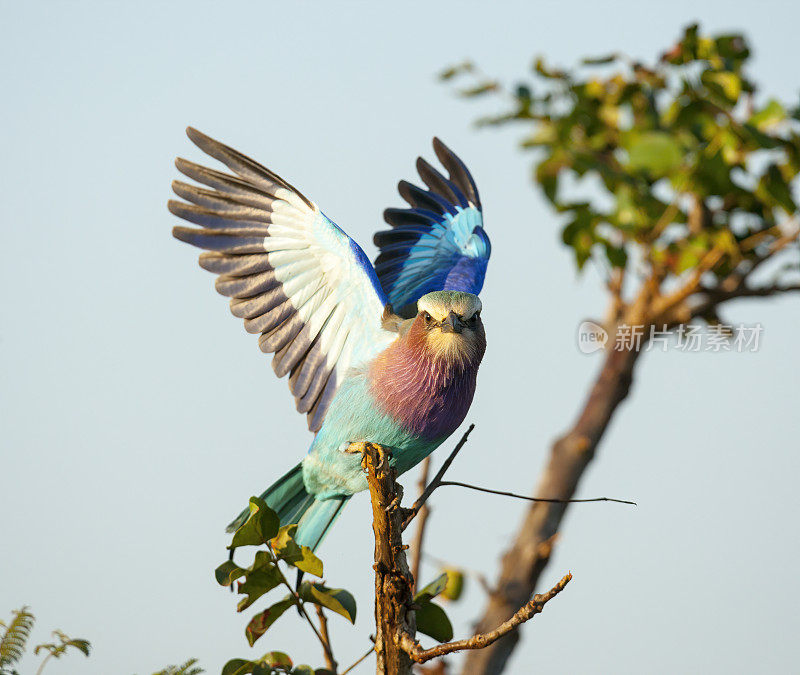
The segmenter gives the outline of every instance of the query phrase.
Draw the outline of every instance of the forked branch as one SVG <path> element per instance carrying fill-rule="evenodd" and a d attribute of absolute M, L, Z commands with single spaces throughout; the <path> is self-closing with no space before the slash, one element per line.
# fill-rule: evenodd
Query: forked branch
<path fill-rule="evenodd" d="M 434 658 L 440 657 L 457 651 L 483 649 L 529 620 L 537 614 L 541 613 L 546 603 L 560 593 L 573 577 L 568 573 L 554 586 L 547 593 L 534 595 L 532 599 L 515 613 L 512 617 L 490 632 L 477 634 L 465 639 L 440 644 L 428 649 L 423 649 L 418 641 L 405 634 L 401 636 L 401 646 L 415 663 L 424 663 Z"/>
<path fill-rule="evenodd" d="M 563 590 L 572 577 L 571 573 L 566 575 L 547 593 L 534 596 L 509 618 L 492 631 L 478 634 L 466 639 L 443 643 L 426 650 L 415 640 L 416 627 L 412 589 L 414 580 L 408 568 L 402 537 L 403 515 L 408 512 L 401 508 L 402 489 L 396 482 L 396 473 L 390 464 L 390 453 L 380 446 L 365 443 L 356 448 L 362 454 L 372 502 L 375 543 L 375 599 L 377 672 L 383 675 L 410 675 L 412 662 L 424 663 L 434 658 L 457 651 L 481 649 L 490 645 L 542 611 L 545 604 Z M 435 487 L 443 484 L 442 477 L 474 426 L 470 427 L 428 487 L 415 504 L 412 513 L 417 513 Z"/>
<path fill-rule="evenodd" d="M 435 476 L 409 510 L 405 511 L 405 517 L 402 523 L 402 530 L 405 530 L 408 525 L 420 511 L 432 493 L 440 484 L 445 473 L 449 468 L 456 456 L 465 444 L 474 428 L 475 424 L 471 424 Z"/>

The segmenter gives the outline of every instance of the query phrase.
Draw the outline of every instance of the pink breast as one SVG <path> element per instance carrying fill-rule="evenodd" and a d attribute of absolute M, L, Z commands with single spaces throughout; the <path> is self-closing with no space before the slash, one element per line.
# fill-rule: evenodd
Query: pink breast
<path fill-rule="evenodd" d="M 402 349 L 402 345 L 393 345 L 375 361 L 370 369 L 371 392 L 379 408 L 393 419 L 405 430 L 413 435 L 429 440 L 437 440 L 448 436 L 462 423 L 471 404 L 475 390 L 477 366 L 472 367 L 468 364 L 456 367 L 440 359 L 433 359 L 411 349 Z"/>

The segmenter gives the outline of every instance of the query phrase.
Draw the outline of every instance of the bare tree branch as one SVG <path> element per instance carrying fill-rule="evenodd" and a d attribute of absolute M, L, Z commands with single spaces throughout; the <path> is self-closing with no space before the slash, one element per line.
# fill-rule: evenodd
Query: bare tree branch
<path fill-rule="evenodd" d="M 687 279 L 671 294 L 656 299 L 652 304 L 651 313 L 653 317 L 658 317 L 666 313 L 675 306 L 688 298 L 699 289 L 704 274 L 710 271 L 720 262 L 724 255 L 723 248 L 715 247 L 708 252 L 692 270 Z"/>
<path fill-rule="evenodd" d="M 389 453 L 381 446 L 365 443 L 362 452 L 370 491 L 373 514 L 373 528 L 375 539 L 375 600 L 377 672 L 383 675 L 411 675 L 411 662 L 409 656 L 399 647 L 399 635 L 404 634 L 414 636 L 416 629 L 413 605 L 412 580 L 402 542 L 402 515 L 400 504 L 403 489 L 395 482 L 396 472 L 389 464 Z"/>
<path fill-rule="evenodd" d="M 629 392 L 634 368 L 640 352 L 635 350 L 612 350 L 607 351 L 604 363 L 578 418 L 569 430 L 553 444 L 549 458 L 534 493 L 543 497 L 562 500 L 572 497 L 586 468 L 591 461 L 612 416 Z M 532 503 L 511 547 L 502 558 L 500 571 L 494 585 L 495 591 L 489 598 L 477 628 L 478 633 L 489 631 L 513 617 L 518 608 L 531 598 L 540 575 L 549 561 L 568 503 Z M 501 671 L 519 639 L 519 631 L 511 631 L 486 648 L 469 652 L 463 668 L 464 673 L 497 673 Z M 646 311 L 646 307 L 636 308 L 638 297 L 625 319 L 633 325 L 632 313 Z"/>
<path fill-rule="evenodd" d="M 572 579 L 572 575 L 568 572 L 549 592 L 534 596 L 509 619 L 490 632 L 476 634 L 469 638 L 437 645 L 429 649 L 423 649 L 415 639 L 407 635 L 401 636 L 401 645 L 415 663 L 424 663 L 434 658 L 458 651 L 467 650 L 480 650 L 487 647 L 532 618 L 537 614 L 541 613 L 546 603 L 560 593 Z"/>
<path fill-rule="evenodd" d="M 305 607 L 305 603 L 296 590 L 289 582 L 285 575 L 277 564 L 275 567 L 280 578 L 280 582 L 288 589 L 293 601 L 299 612 L 305 619 L 314 632 L 322 647 L 325 657 L 326 663 L 333 664 L 332 672 L 336 673 L 336 663 L 332 653 L 330 643 L 327 634 L 323 635 L 317 627 Z M 270 548 L 270 555 L 275 559 Z"/>
<path fill-rule="evenodd" d="M 532 502 L 557 503 L 579 503 L 602 502 L 610 502 L 637 506 L 637 503 L 633 501 L 604 497 L 573 499 L 554 499 L 534 497 L 506 491 L 495 490 L 457 481 L 440 481 L 437 487 L 446 486 L 455 486 L 462 487 L 482 492 L 501 496 L 505 496 Z"/>
<path fill-rule="evenodd" d="M 353 663 L 344 670 L 340 675 L 346 675 L 354 669 L 368 657 L 375 652 L 375 648 L 373 646 Z"/>
<path fill-rule="evenodd" d="M 458 453 L 467 441 L 470 434 L 476 425 L 471 424 L 464 434 L 433 479 L 420 496 L 414 503 L 410 509 L 406 511 L 406 515 L 402 524 L 402 531 L 406 528 L 418 513 L 433 492 L 441 481 L 443 476 L 450 466 Z"/>
<path fill-rule="evenodd" d="M 332 645 L 328 629 L 328 623 L 322 606 L 316 605 L 315 607 L 320 625 L 320 632 L 324 645 L 324 653 L 326 668 L 334 673 L 337 673 L 338 664 L 337 663 L 333 656 Z"/>
<path fill-rule="evenodd" d="M 706 288 L 702 289 L 702 293 L 711 301 L 716 305 L 729 300 L 741 297 L 765 297 L 798 291 L 800 291 L 800 283 L 794 284 L 783 284 L 775 283 L 768 285 L 754 288 L 742 287 L 731 291 L 727 291 L 716 288 Z"/>
<path fill-rule="evenodd" d="M 563 590 L 572 577 L 569 573 L 547 593 L 529 598 L 506 620 L 492 630 L 462 640 L 441 644 L 429 649 L 423 649 L 415 638 L 416 628 L 412 587 L 413 579 L 408 568 L 402 537 L 403 514 L 407 512 L 401 508 L 402 488 L 396 482 L 396 472 L 390 465 L 390 453 L 380 446 L 368 442 L 351 445 L 351 451 L 362 452 L 362 464 L 366 470 L 373 512 L 373 529 L 375 537 L 375 599 L 377 672 L 381 675 L 411 675 L 412 661 L 419 663 L 453 652 L 463 650 L 480 650 L 499 640 L 542 611 L 545 604 Z M 417 513 L 432 490 L 443 484 L 442 477 L 475 426 L 471 425 L 436 476 L 415 505 Z M 327 636 L 325 624 L 321 623 L 323 635 Z"/>
<path fill-rule="evenodd" d="M 411 567 L 413 579 L 412 591 L 416 591 L 419 578 L 422 556 L 422 551 L 426 524 L 430 511 L 430 507 L 425 502 L 420 509 L 418 515 L 416 532 L 412 548 L 412 563 Z M 420 498 L 423 495 L 427 486 L 430 471 L 431 459 L 430 454 L 423 462 L 418 483 L 418 494 Z"/>

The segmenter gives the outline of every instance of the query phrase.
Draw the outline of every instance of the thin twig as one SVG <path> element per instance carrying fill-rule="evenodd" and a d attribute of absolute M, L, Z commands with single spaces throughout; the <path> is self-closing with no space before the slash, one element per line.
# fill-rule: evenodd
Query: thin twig
<path fill-rule="evenodd" d="M 558 503 L 577 503 L 600 502 L 610 502 L 638 506 L 636 502 L 633 501 L 604 497 L 577 499 L 537 498 L 506 491 L 495 490 L 474 485 L 457 481 L 440 481 L 437 486 L 458 486 L 482 492 L 503 496 L 511 497 L 533 502 Z"/>
<path fill-rule="evenodd" d="M 654 241 L 658 238 L 665 228 L 673 222 L 680 209 L 678 203 L 677 195 L 675 199 L 668 205 L 662 213 L 658 220 L 648 234 L 648 238 L 650 241 Z"/>
<path fill-rule="evenodd" d="M 725 252 L 721 247 L 716 246 L 709 250 L 693 270 L 684 284 L 672 293 L 653 302 L 651 310 L 652 316 L 656 318 L 664 314 L 696 292 L 699 288 L 704 274 L 712 270 L 721 260 Z"/>
<path fill-rule="evenodd" d="M 44 669 L 45 664 L 54 656 L 54 652 L 49 652 L 47 656 L 44 658 L 36 672 L 36 675 L 41 675 Z M 14 672 L 16 671 L 11 671 Z"/>
<path fill-rule="evenodd" d="M 572 575 L 568 572 L 548 593 L 535 595 L 509 619 L 492 631 L 475 635 L 469 638 L 437 645 L 429 649 L 423 649 L 416 640 L 405 634 L 401 636 L 401 646 L 408 654 L 412 660 L 418 663 L 424 663 L 430 660 L 456 651 L 481 649 L 486 647 L 510 632 L 542 611 L 546 603 L 560 593 L 572 579 Z"/>
<path fill-rule="evenodd" d="M 787 246 L 797 240 L 800 235 L 800 225 L 797 225 L 797 219 L 791 219 L 795 226 L 790 229 L 786 233 L 775 239 L 770 243 L 767 252 L 755 258 L 747 271 L 739 275 L 742 282 L 752 275 L 755 270 L 768 260 L 772 259 L 774 255 L 781 251 Z"/>
<path fill-rule="evenodd" d="M 338 665 L 333 657 L 332 646 L 328 629 L 328 623 L 322 607 L 318 605 L 315 606 L 320 625 L 320 632 L 324 642 L 324 655 L 327 669 L 331 670 L 331 671 L 336 674 Z"/>
<path fill-rule="evenodd" d="M 725 291 L 715 288 L 705 288 L 701 291 L 706 295 L 716 304 L 730 299 L 742 297 L 765 297 L 798 291 L 800 291 L 800 284 L 771 284 L 771 285 L 753 288 L 742 287 L 733 291 Z"/>
<path fill-rule="evenodd" d="M 294 587 L 288 581 L 275 560 L 275 566 L 281 578 L 281 583 L 287 587 L 293 599 L 295 604 L 300 612 L 304 617 L 314 632 L 321 644 L 325 653 L 326 662 L 329 661 L 335 663 L 329 645 L 323 637 L 306 610 L 303 601 Z"/>
<path fill-rule="evenodd" d="M 423 504 L 418 514 L 417 525 L 412 551 L 412 559 L 411 570 L 413 578 L 412 587 L 412 591 L 416 591 L 419 578 L 425 529 L 430 511 L 428 504 Z M 430 471 L 431 459 L 430 454 L 424 461 L 420 473 L 418 484 L 418 495 L 421 497 L 424 492 L 427 485 Z"/>
<path fill-rule="evenodd" d="M 444 463 L 434 478 L 417 500 L 414 503 L 405 518 L 402 524 L 402 531 L 404 531 L 420 510 L 441 481 L 444 474 L 450 466 L 458 453 L 467 441 L 470 434 L 475 427 L 474 423 L 470 425 L 462 437 Z"/>
<path fill-rule="evenodd" d="M 360 657 L 352 664 L 341 673 L 341 675 L 346 675 L 352 671 L 356 667 L 372 654 L 373 654 L 375 650 L 373 646 L 364 654 Z"/>
<path fill-rule="evenodd" d="M 719 288 L 727 292 L 732 292 L 746 287 L 745 283 L 762 264 L 771 259 L 788 245 L 796 241 L 800 233 L 800 227 L 796 218 L 789 220 L 794 226 L 790 228 L 788 223 L 783 225 L 783 229 L 789 229 L 785 233 L 773 240 L 764 254 L 758 255 L 753 259 L 744 259 L 745 270 L 741 265 L 719 283 Z M 744 245 L 747 241 L 757 235 L 752 235 L 751 237 L 742 241 L 739 245 L 741 250 L 745 250 Z M 780 230 L 780 226 L 775 226 L 763 232 L 772 232 L 776 227 Z"/>
<path fill-rule="evenodd" d="M 780 236 L 781 233 L 780 226 L 776 224 L 752 234 L 738 242 L 739 251 L 745 252 L 749 251 L 761 244 L 766 238 L 776 235 Z"/>

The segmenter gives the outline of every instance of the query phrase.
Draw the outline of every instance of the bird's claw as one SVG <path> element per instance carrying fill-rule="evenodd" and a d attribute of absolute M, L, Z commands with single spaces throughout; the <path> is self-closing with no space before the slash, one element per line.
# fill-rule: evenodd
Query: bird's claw
<path fill-rule="evenodd" d="M 375 467 L 375 471 L 381 471 L 388 463 L 388 459 L 391 454 L 380 445 L 366 442 L 353 442 L 348 445 L 344 452 L 351 454 L 361 453 L 362 457 L 361 466 L 365 471 L 367 470 L 366 459 L 370 449 L 374 449 L 378 456 L 378 463 Z"/>

